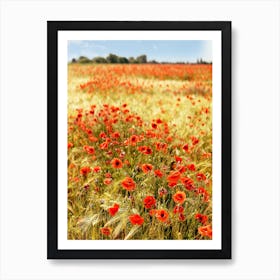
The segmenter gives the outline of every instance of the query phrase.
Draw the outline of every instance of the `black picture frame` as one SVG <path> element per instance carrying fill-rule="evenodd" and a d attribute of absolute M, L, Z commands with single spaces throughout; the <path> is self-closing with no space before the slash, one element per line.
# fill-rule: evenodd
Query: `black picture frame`
<path fill-rule="evenodd" d="M 50 259 L 231 259 L 231 21 L 188 21 L 182 22 L 166 21 L 162 22 L 136 21 L 47 21 L 47 91 L 48 95 L 47 100 L 47 141 L 48 161 L 47 165 L 48 171 L 47 208 L 47 258 Z M 221 70 L 222 108 L 221 112 L 222 130 L 221 164 L 222 168 L 221 172 L 222 176 L 221 180 L 222 184 L 221 203 L 221 225 L 222 245 L 220 250 L 213 249 L 197 250 L 126 250 L 75 250 L 70 249 L 64 250 L 58 249 L 58 141 L 58 32 L 62 30 L 100 30 L 136 30 L 159 30 L 163 31 L 188 30 L 216 30 L 221 31 L 222 53 L 221 62 L 222 60 Z"/>

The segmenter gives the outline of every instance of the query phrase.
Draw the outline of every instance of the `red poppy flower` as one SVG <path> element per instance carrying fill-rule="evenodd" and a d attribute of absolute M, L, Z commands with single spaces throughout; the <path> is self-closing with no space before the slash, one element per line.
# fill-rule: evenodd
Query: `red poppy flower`
<path fill-rule="evenodd" d="M 99 137 L 105 139 L 107 137 L 105 133 L 103 132 L 102 131 L 99 135 Z"/>
<path fill-rule="evenodd" d="M 175 206 L 173 210 L 174 215 L 175 214 L 179 213 L 183 213 L 184 209 L 182 206 Z"/>
<path fill-rule="evenodd" d="M 163 173 L 159 170 L 155 170 L 154 172 L 155 176 L 160 177 L 160 178 L 163 177 Z"/>
<path fill-rule="evenodd" d="M 153 207 L 154 205 L 155 207 L 156 202 L 156 198 L 155 200 L 154 196 L 146 196 L 144 200 L 143 199 L 144 207 L 147 209 L 149 209 Z"/>
<path fill-rule="evenodd" d="M 161 221 L 162 222 L 166 222 L 168 220 L 168 216 L 169 216 L 167 211 L 166 211 L 162 209 L 161 210 L 157 210 L 156 215 L 157 219 Z"/>
<path fill-rule="evenodd" d="M 186 189 L 191 191 L 195 189 L 193 180 L 191 178 L 187 177 L 181 177 L 181 179 L 180 179 L 182 183 L 185 187 Z"/>
<path fill-rule="evenodd" d="M 94 147 L 86 145 L 86 146 L 83 147 L 85 151 L 89 154 L 94 154 L 95 152 L 95 151 Z"/>
<path fill-rule="evenodd" d="M 152 149 L 150 147 L 144 146 L 140 146 L 138 149 L 140 152 L 147 155 L 152 154 Z"/>
<path fill-rule="evenodd" d="M 207 191 L 206 191 L 203 198 L 204 198 L 204 202 L 208 202 L 209 200 L 209 195 Z"/>
<path fill-rule="evenodd" d="M 136 225 L 142 225 L 144 222 L 144 218 L 137 214 L 136 214 L 129 216 L 129 219 L 131 223 L 131 224 Z"/>
<path fill-rule="evenodd" d="M 177 184 L 178 180 L 180 179 L 181 173 L 178 171 L 172 171 L 167 178 L 168 183 L 169 182 L 172 182 L 173 184 L 173 182 Z"/>
<path fill-rule="evenodd" d="M 131 145 L 134 145 L 132 146 L 136 145 L 137 141 L 138 143 L 139 137 L 136 135 L 132 135 L 129 140 L 130 140 Z"/>
<path fill-rule="evenodd" d="M 105 185 L 110 185 L 112 181 L 112 178 L 105 178 L 103 182 L 104 182 Z"/>
<path fill-rule="evenodd" d="M 115 203 L 113 207 L 108 208 L 109 213 L 112 217 L 113 216 L 118 212 L 119 208 L 119 204 Z"/>
<path fill-rule="evenodd" d="M 68 149 L 72 148 L 74 146 L 73 143 L 69 142 L 68 145 Z"/>
<path fill-rule="evenodd" d="M 198 232 L 203 236 L 205 236 L 211 238 L 212 238 L 212 227 L 209 225 L 205 226 L 203 226 L 198 228 Z"/>
<path fill-rule="evenodd" d="M 98 173 L 101 169 L 101 167 L 99 166 L 97 166 L 93 168 L 93 172 Z"/>
<path fill-rule="evenodd" d="M 191 137 L 192 143 L 194 145 L 195 145 L 199 143 L 199 139 L 194 136 Z"/>
<path fill-rule="evenodd" d="M 186 167 L 184 166 L 180 166 L 180 168 L 179 166 L 177 170 L 181 173 L 181 174 L 185 172 L 186 171 Z"/>
<path fill-rule="evenodd" d="M 209 194 L 206 189 L 202 188 L 204 187 L 200 187 L 198 188 L 197 188 L 196 192 L 197 194 L 201 194 L 203 198 L 204 202 L 208 202 L 209 200 Z"/>
<path fill-rule="evenodd" d="M 112 138 L 115 138 L 116 139 L 120 137 L 120 133 L 119 132 L 116 132 L 112 133 Z"/>
<path fill-rule="evenodd" d="M 176 162 L 181 163 L 183 159 L 181 157 L 175 156 L 174 157 Z"/>
<path fill-rule="evenodd" d="M 120 159 L 116 158 L 114 158 L 111 162 L 112 167 L 118 169 L 122 168 L 122 161 Z"/>
<path fill-rule="evenodd" d="M 139 146 L 138 149 L 138 151 L 143 152 L 146 150 L 146 146 Z"/>
<path fill-rule="evenodd" d="M 170 136 L 168 136 L 166 139 L 167 142 L 170 142 L 174 139 Z"/>
<path fill-rule="evenodd" d="M 199 213 L 195 215 L 195 219 L 197 219 L 200 223 L 205 224 L 207 222 L 208 218 L 206 215 L 203 215 Z"/>
<path fill-rule="evenodd" d="M 186 199 L 186 194 L 183 192 L 179 191 L 177 192 L 173 195 L 173 199 L 176 203 L 183 204 Z"/>
<path fill-rule="evenodd" d="M 182 147 L 185 152 L 188 152 L 189 150 L 188 144 L 186 144 Z"/>
<path fill-rule="evenodd" d="M 108 142 L 104 142 L 99 145 L 100 149 L 107 149 L 108 147 Z"/>
<path fill-rule="evenodd" d="M 91 168 L 86 166 L 84 168 L 83 166 L 80 170 L 80 174 L 86 176 L 91 170 Z"/>
<path fill-rule="evenodd" d="M 151 125 L 153 129 L 156 129 L 157 128 L 157 124 L 156 123 L 152 123 L 152 125 Z"/>
<path fill-rule="evenodd" d="M 168 146 L 166 143 L 156 142 L 155 145 L 156 146 L 156 150 L 160 151 L 164 151 L 165 152 Z"/>
<path fill-rule="evenodd" d="M 125 178 L 122 182 L 122 184 L 123 188 L 124 188 L 129 191 L 131 191 L 135 189 L 136 185 L 136 184 L 133 179 L 129 177 L 125 177 Z"/>
<path fill-rule="evenodd" d="M 179 221 L 185 221 L 186 218 L 184 214 L 180 213 L 179 214 Z"/>
<path fill-rule="evenodd" d="M 109 236 L 111 233 L 111 229 L 106 227 L 102 228 L 100 230 L 103 235 Z"/>
<path fill-rule="evenodd" d="M 152 154 L 152 149 L 149 147 L 147 147 L 144 153 L 145 154 L 150 155 L 148 154 Z"/>
<path fill-rule="evenodd" d="M 206 176 L 202 173 L 197 173 L 196 176 L 197 180 L 200 181 L 205 181 L 206 180 Z"/>
<path fill-rule="evenodd" d="M 89 136 L 89 140 L 92 142 L 97 142 L 98 140 L 99 139 L 93 136 Z"/>
<path fill-rule="evenodd" d="M 153 165 L 149 164 L 142 164 L 142 168 L 141 166 L 143 172 L 146 173 L 147 173 L 153 169 Z"/>
<path fill-rule="evenodd" d="M 188 170 L 193 171 L 197 170 L 196 169 L 195 165 L 194 164 L 191 164 L 187 165 Z"/>
<path fill-rule="evenodd" d="M 155 138 L 156 137 L 156 133 L 155 132 L 151 130 L 147 130 L 146 132 L 146 136 L 149 138 Z"/>
<path fill-rule="evenodd" d="M 172 182 L 172 181 L 168 183 L 168 185 L 171 189 L 172 188 L 176 186 L 178 182 Z"/>

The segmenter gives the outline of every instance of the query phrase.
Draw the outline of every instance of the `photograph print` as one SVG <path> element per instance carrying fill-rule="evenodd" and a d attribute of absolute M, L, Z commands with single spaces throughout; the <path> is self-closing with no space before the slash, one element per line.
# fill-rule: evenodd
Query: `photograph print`
<path fill-rule="evenodd" d="M 65 22 L 66 31 L 57 28 L 56 22 L 49 22 L 49 61 L 51 46 L 57 46 L 57 72 L 49 75 L 49 95 L 52 81 L 57 87 L 57 152 L 51 157 L 57 159 L 57 183 L 55 187 L 48 184 L 48 208 L 55 203 L 55 211 L 49 211 L 49 258 L 99 258 L 127 258 L 230 258 L 230 172 L 225 173 L 221 165 L 227 160 L 230 167 L 230 129 L 225 136 L 224 122 L 230 122 L 230 115 L 222 115 L 223 99 L 230 100 L 230 87 L 222 87 L 222 81 L 231 69 L 226 69 L 224 54 L 230 57 L 230 47 L 227 54 L 222 48 L 222 29 L 230 28 L 228 23 L 217 24 L 215 29 L 201 23 L 201 31 L 192 30 L 192 24 L 182 23 L 183 30 L 153 30 L 141 30 L 141 24 L 130 28 L 135 30 L 123 30 L 125 24 L 129 26 L 129 22 L 121 23 L 118 30 L 109 30 L 110 23 L 99 24 L 89 23 L 93 27 L 82 31 L 78 21 L 77 28 L 69 31 Z M 50 41 L 54 32 L 58 35 L 56 42 Z M 150 23 L 142 24 L 147 29 Z M 51 194 L 54 199 L 50 204 Z M 55 237 L 55 243 L 50 237 Z M 56 219 L 51 218 L 55 213 Z"/>

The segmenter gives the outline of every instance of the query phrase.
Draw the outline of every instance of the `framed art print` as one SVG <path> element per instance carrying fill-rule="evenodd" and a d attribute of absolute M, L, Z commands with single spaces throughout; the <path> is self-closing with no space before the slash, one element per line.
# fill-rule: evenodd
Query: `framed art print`
<path fill-rule="evenodd" d="M 231 259 L 231 22 L 221 21 L 213 22 L 137 22 L 49 21 L 47 25 L 48 33 L 48 259 Z"/>

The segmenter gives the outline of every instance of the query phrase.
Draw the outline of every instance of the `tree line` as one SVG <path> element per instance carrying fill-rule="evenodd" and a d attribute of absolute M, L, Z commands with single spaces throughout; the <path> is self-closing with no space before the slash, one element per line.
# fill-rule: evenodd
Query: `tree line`
<path fill-rule="evenodd" d="M 81 56 L 77 59 L 73 58 L 72 61 L 72 63 L 100 63 L 105 64 L 103 63 L 118 64 L 130 64 L 128 63 L 135 64 L 140 64 L 147 63 L 147 56 L 145 55 L 141 55 L 135 58 L 134 57 L 130 57 L 128 58 L 120 56 L 113 54 L 109 54 L 106 58 L 99 56 L 92 59 L 89 59 L 89 58 L 85 56 Z"/>
<path fill-rule="evenodd" d="M 147 59 L 147 55 L 144 54 L 136 57 L 137 58 L 131 57 L 127 58 L 113 54 L 109 54 L 108 56 L 104 58 L 105 57 L 98 56 L 91 59 L 85 56 L 80 56 L 78 59 L 74 58 L 72 59 L 71 63 L 78 63 L 87 64 L 91 63 L 100 64 L 107 64 L 105 63 L 112 64 L 143 64 L 147 63 L 154 64 L 193 64 L 193 63 L 177 61 L 179 62 L 168 62 L 162 61 L 164 62 L 159 62 L 155 60 L 148 61 Z M 212 62 L 210 62 L 204 61 L 201 57 L 199 60 L 198 58 L 195 64 L 212 64 Z"/>

